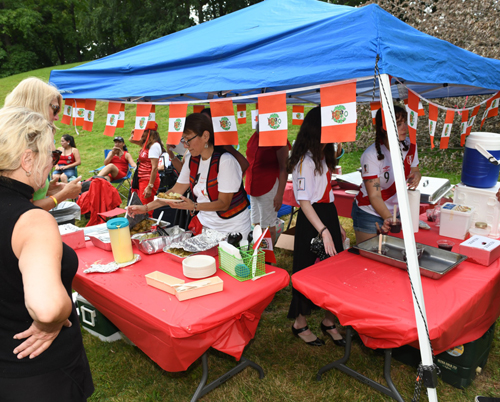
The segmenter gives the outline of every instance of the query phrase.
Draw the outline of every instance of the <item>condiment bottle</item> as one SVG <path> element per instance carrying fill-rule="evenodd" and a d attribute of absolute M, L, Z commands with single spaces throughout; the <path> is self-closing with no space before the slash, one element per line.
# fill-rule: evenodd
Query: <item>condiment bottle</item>
<path fill-rule="evenodd" d="M 134 258 L 128 220 L 125 218 L 115 218 L 107 221 L 107 227 L 109 231 L 113 256 L 116 263 L 122 263 L 131 261 Z"/>

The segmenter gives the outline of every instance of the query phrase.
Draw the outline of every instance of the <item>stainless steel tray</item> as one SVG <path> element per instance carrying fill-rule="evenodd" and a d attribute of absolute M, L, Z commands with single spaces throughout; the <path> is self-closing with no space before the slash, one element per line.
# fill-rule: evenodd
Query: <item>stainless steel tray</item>
<path fill-rule="evenodd" d="M 418 187 L 417 188 L 420 192 L 421 198 L 419 202 L 434 205 L 453 188 L 448 179 L 437 178 L 433 177 L 422 176 Z"/>
<path fill-rule="evenodd" d="M 416 245 L 422 246 L 424 250 L 419 262 L 420 271 L 422 275 L 435 279 L 439 279 L 468 258 L 466 256 L 419 243 Z M 358 244 L 355 248 L 359 250 L 360 255 L 393 266 L 406 270 L 407 266 L 404 260 L 402 251 L 404 250 L 404 240 L 392 236 L 382 235 L 382 246 L 387 248 L 387 255 L 382 255 L 372 251 L 378 249 L 378 244 L 379 240 L 378 236 Z"/>

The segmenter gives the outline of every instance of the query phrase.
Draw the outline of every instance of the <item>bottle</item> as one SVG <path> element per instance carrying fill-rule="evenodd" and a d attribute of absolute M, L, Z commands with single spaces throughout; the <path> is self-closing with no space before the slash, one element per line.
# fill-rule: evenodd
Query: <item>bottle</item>
<path fill-rule="evenodd" d="M 128 220 L 125 218 L 115 218 L 107 221 L 107 226 L 109 233 L 111 242 L 111 246 L 114 259 L 117 264 L 131 261 L 134 258 Z"/>

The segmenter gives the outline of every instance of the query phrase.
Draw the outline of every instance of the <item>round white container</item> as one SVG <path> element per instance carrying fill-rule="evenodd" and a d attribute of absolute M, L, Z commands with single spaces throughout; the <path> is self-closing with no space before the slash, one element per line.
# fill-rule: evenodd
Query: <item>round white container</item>
<path fill-rule="evenodd" d="M 205 278 L 214 275 L 216 272 L 216 261 L 214 257 L 206 255 L 196 255 L 185 258 L 182 263 L 183 267 L 183 275 L 189 278 L 196 279 Z"/>

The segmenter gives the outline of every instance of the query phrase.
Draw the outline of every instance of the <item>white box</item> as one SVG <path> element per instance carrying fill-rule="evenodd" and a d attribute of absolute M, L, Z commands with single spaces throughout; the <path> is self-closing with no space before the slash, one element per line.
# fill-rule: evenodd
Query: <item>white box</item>
<path fill-rule="evenodd" d="M 500 204 L 496 198 L 496 194 L 500 187 L 500 181 L 496 186 L 489 188 L 480 188 L 470 187 L 460 183 L 455 186 L 454 197 L 454 202 L 457 204 L 467 205 L 475 208 L 472 218 L 472 225 L 476 222 L 485 222 L 492 228 L 488 237 L 496 238 L 500 237 Z"/>
<path fill-rule="evenodd" d="M 482 236 L 475 235 L 460 244 L 459 249 L 459 253 L 468 256 L 468 261 L 483 265 L 488 266 L 500 257 L 500 241 Z"/>
<path fill-rule="evenodd" d="M 473 207 L 451 203 L 446 203 L 441 206 L 440 223 L 440 230 L 439 232 L 440 236 L 450 237 L 464 240 L 472 223 L 472 217 L 475 208 Z"/>

